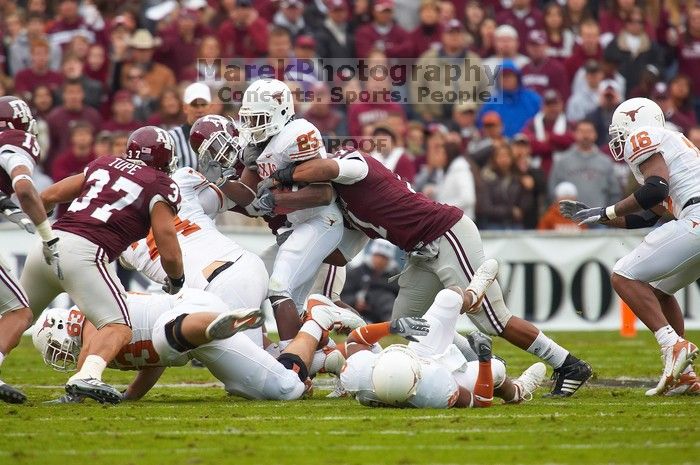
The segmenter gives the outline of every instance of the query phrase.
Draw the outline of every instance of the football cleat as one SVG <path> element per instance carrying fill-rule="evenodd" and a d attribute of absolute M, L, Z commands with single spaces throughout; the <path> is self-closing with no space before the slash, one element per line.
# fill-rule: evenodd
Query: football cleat
<path fill-rule="evenodd" d="M 12 386 L 7 384 L 0 380 L 0 399 L 7 403 L 20 404 L 26 402 L 27 399 L 25 394 L 20 391 Z"/>
<path fill-rule="evenodd" d="M 466 289 L 466 292 L 473 294 L 474 298 L 473 303 L 469 308 L 465 309 L 466 313 L 476 313 L 480 308 L 485 294 L 488 288 L 497 277 L 499 265 L 496 259 L 488 259 L 481 264 L 474 274 L 469 285 Z"/>
<path fill-rule="evenodd" d="M 587 363 L 576 358 L 575 361 L 563 365 L 554 371 L 552 378 L 554 382 L 551 392 L 543 397 L 568 397 L 573 395 L 592 375 L 592 369 Z"/>
<path fill-rule="evenodd" d="M 506 403 L 520 403 L 524 401 L 528 401 L 532 399 L 534 391 L 543 383 L 546 378 L 546 366 L 541 362 L 537 362 L 526 369 L 517 379 L 513 380 L 513 383 L 516 389 L 516 394 L 514 398 Z"/>
<path fill-rule="evenodd" d="M 122 394 L 115 388 L 100 380 L 93 378 L 86 379 L 79 379 L 69 380 L 65 387 L 67 394 L 74 397 L 89 397 L 101 403 L 119 404 L 122 400 Z"/>
<path fill-rule="evenodd" d="M 696 345 L 680 337 L 674 345 L 665 346 L 661 348 L 662 359 L 664 362 L 664 370 L 657 385 L 644 393 L 647 396 L 663 395 L 672 388 L 683 372 L 694 360 L 697 356 L 699 351 Z"/>
<path fill-rule="evenodd" d="M 476 354 L 479 361 L 489 361 L 492 357 L 492 339 L 488 336 L 477 330 L 468 334 L 467 337 L 469 343 Z"/>
<path fill-rule="evenodd" d="M 680 378 L 666 391 L 664 395 L 669 397 L 683 395 L 700 395 L 700 381 L 694 371 L 692 371 L 681 374 Z"/>
<path fill-rule="evenodd" d="M 208 326 L 205 331 L 206 338 L 211 340 L 220 339 L 226 339 L 241 331 L 260 327 L 264 322 L 264 315 L 260 309 L 252 309 L 240 309 L 224 312 L 217 316 Z"/>
<path fill-rule="evenodd" d="M 340 398 L 347 397 L 348 393 L 343 386 L 341 381 L 339 377 L 338 376 L 335 380 L 335 385 L 333 391 L 329 393 L 326 397 L 329 398 Z"/>
<path fill-rule="evenodd" d="M 357 314 L 351 310 L 336 305 L 326 297 L 318 294 L 311 294 L 307 300 L 307 319 L 310 319 L 317 323 L 322 329 L 330 331 L 334 330 L 337 332 L 348 332 L 359 327 L 366 325 L 366 322 Z"/>

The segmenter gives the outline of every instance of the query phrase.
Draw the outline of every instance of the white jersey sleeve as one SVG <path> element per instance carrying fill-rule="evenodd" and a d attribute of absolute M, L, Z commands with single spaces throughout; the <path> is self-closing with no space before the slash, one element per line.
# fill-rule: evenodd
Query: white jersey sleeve
<path fill-rule="evenodd" d="M 281 132 L 272 137 L 267 145 L 257 159 L 258 173 L 262 179 L 269 177 L 275 171 L 291 164 L 317 158 L 326 158 L 327 156 L 320 132 L 313 124 L 304 119 L 294 119 L 285 126 Z"/>
<path fill-rule="evenodd" d="M 700 150 L 681 133 L 664 128 L 650 127 L 641 127 L 629 136 L 626 142 L 624 155 L 636 179 L 641 185 L 645 182 L 639 166 L 657 152 L 661 154 L 668 168 L 669 176 L 669 196 L 666 201 L 666 205 L 676 218 L 681 218 L 683 208 L 690 199 L 700 196 Z"/>
<path fill-rule="evenodd" d="M 17 147 L 8 144 L 2 147 L 0 153 L 0 166 L 10 177 L 13 170 L 20 166 L 24 166 L 33 174 L 34 162 L 29 154 Z"/>
<path fill-rule="evenodd" d="M 143 274 L 148 278 L 157 283 L 162 284 L 165 282 L 166 274 L 162 267 L 159 254 L 153 238 L 149 233 L 149 236 L 137 242 L 132 243 L 121 255 L 119 259 L 120 263 L 126 268 L 133 269 Z"/>

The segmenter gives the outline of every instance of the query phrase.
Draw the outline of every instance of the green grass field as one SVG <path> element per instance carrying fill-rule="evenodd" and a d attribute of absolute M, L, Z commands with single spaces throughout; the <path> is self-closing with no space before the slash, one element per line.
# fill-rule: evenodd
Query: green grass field
<path fill-rule="evenodd" d="M 131 464 L 137 465 L 174 464 L 391 464 L 585 464 L 589 463 L 642 464 L 700 464 L 700 397 L 646 398 L 639 381 L 653 382 L 662 369 L 655 340 L 646 331 L 633 339 L 623 339 L 611 333 L 553 333 L 555 339 L 591 363 L 595 372 L 594 384 L 567 400 L 541 399 L 542 389 L 531 402 L 520 405 L 496 405 L 488 409 L 428 411 L 363 408 L 351 399 L 325 399 L 326 391 L 316 390 L 313 399 L 290 402 L 255 402 L 227 396 L 223 389 L 206 384 L 215 381 L 206 370 L 187 367 L 169 369 L 157 387 L 142 401 L 106 407 L 90 401 L 80 405 L 45 405 L 41 402 L 60 396 L 67 376 L 45 367 L 27 337 L 3 365 L 3 380 L 21 386 L 31 398 L 26 405 L 0 404 L 0 464 L 82 465 Z M 535 359 L 501 341 L 496 341 L 495 352 L 507 359 L 509 374 L 516 376 Z M 104 380 L 125 385 L 133 374 L 109 370 Z M 627 380 L 636 387 L 612 387 L 613 382 L 622 384 Z M 700 331 L 687 334 L 690 339 L 700 341 Z"/>

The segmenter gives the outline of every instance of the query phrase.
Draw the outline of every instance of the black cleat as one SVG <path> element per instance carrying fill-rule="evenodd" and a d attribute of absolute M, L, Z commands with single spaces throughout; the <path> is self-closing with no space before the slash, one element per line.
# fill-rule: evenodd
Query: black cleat
<path fill-rule="evenodd" d="M 78 379 L 68 382 L 65 387 L 66 392 L 73 397 L 89 397 L 101 403 L 119 404 L 122 400 L 122 394 L 116 389 L 100 380 L 92 378 L 87 379 Z"/>
<path fill-rule="evenodd" d="M 0 380 L 0 400 L 9 403 L 15 404 L 19 404 L 23 403 L 27 400 L 26 395 L 17 389 L 5 383 Z"/>
<path fill-rule="evenodd" d="M 543 397 L 571 397 L 592 375 L 592 370 L 589 364 L 570 355 L 575 360 L 568 363 L 566 363 L 559 368 L 554 370 L 552 377 L 554 382 L 551 392 Z"/>

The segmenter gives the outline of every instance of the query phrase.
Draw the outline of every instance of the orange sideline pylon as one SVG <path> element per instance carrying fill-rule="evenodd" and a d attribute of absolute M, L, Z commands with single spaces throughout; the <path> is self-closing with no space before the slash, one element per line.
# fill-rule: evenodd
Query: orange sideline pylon
<path fill-rule="evenodd" d="M 635 337 L 637 333 L 636 324 L 637 319 L 635 315 L 629 307 L 625 302 L 621 300 L 620 302 L 621 322 L 620 332 L 621 336 L 626 337 Z"/>

